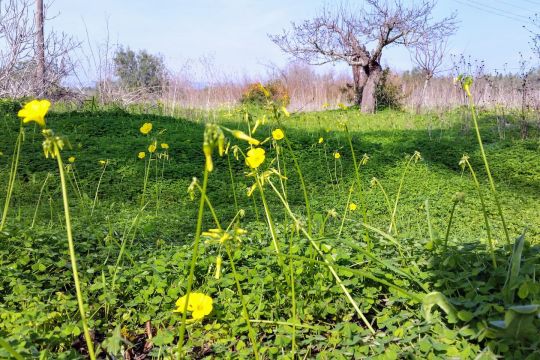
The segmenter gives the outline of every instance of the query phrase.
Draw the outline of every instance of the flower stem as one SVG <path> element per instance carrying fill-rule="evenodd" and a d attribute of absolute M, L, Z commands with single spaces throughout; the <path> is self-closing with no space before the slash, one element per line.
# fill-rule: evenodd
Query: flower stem
<path fill-rule="evenodd" d="M 310 203 L 304 179 L 303 174 L 300 167 L 290 142 L 286 136 L 285 141 L 290 152 L 294 164 L 300 180 L 301 185 L 303 192 L 306 209 L 307 216 L 308 232 L 311 236 L 312 232 L 312 223 L 311 210 Z"/>
<path fill-rule="evenodd" d="M 106 161 L 104 165 L 98 181 L 94 198 L 91 210 L 90 216 L 92 216 L 96 205 L 98 200 L 99 188 L 104 174 L 108 163 L 108 161 Z"/>
<path fill-rule="evenodd" d="M 67 234 L 69 252 L 73 274 L 77 300 L 83 328 L 84 335 L 88 349 L 88 353 L 91 360 L 95 360 L 96 358 L 92 339 L 88 328 L 83 299 L 79 279 L 77 264 L 73 239 L 72 234 L 71 222 L 67 192 L 67 188 L 66 183 L 63 164 L 61 157 L 60 151 L 57 144 L 55 142 L 54 147 L 55 156 L 57 160 L 59 170 L 62 192 Z"/>
<path fill-rule="evenodd" d="M 6 222 L 10 204 L 15 182 L 18 166 L 20 156 L 20 152 L 22 144 L 24 137 L 24 129 L 21 122 L 20 130 L 16 141 L 15 148 L 14 156 L 12 162 L 10 170 L 10 174 L 8 184 L 2 217 L 0 224 L 0 232 L 4 227 Z"/>
<path fill-rule="evenodd" d="M 33 228 L 35 224 L 40 203 L 42 198 L 43 192 L 49 178 L 52 174 L 49 172 L 46 177 L 44 181 L 40 190 L 40 191 L 33 217 L 32 222 L 30 227 Z"/>
<path fill-rule="evenodd" d="M 489 165 L 486 154 L 484 149 L 477 118 L 475 106 L 472 94 L 468 93 L 469 105 L 471 112 L 475 128 L 477 138 L 479 145 L 485 168 L 493 195 L 495 200 L 499 215 L 501 219 L 507 243 L 509 246 L 511 243 L 510 238 L 508 230 L 502 210 L 502 209 L 495 186 L 495 184 L 490 170 Z"/>
<path fill-rule="evenodd" d="M 242 314 L 248 328 L 248 335 L 251 341 L 253 348 L 254 356 L 256 360 L 260 358 L 258 350 L 258 345 L 255 332 L 252 327 L 250 322 L 249 315 L 243 293 L 241 288 L 232 253 L 230 249 L 230 245 L 227 243 L 225 247 L 228 256 L 230 261 L 231 269 L 232 270 L 236 285 L 240 298 L 242 305 Z"/>
<path fill-rule="evenodd" d="M 189 298 L 192 287 L 196 263 L 198 255 L 198 251 L 201 235 L 204 209 L 206 198 L 206 193 L 209 173 L 207 167 L 205 166 L 199 206 L 196 228 L 196 232 L 190 266 L 190 274 L 189 272 L 186 293 L 186 297 L 185 306 L 182 313 L 181 325 L 179 334 L 178 349 L 178 359 L 183 359 L 183 353 L 182 355 L 186 327 L 187 307 L 189 302 Z"/>
<path fill-rule="evenodd" d="M 451 210 L 450 217 L 449 219 L 446 233 L 444 243 L 445 251 L 447 248 L 449 236 L 450 231 L 454 214 L 457 204 L 457 202 L 454 202 Z"/>
<path fill-rule="evenodd" d="M 404 170 L 403 170 L 398 189 L 394 203 L 394 205 L 391 217 L 391 222 L 388 230 L 388 234 L 392 232 L 392 228 L 394 230 L 394 234 L 398 233 L 397 229 L 397 225 L 396 216 L 398 204 L 406 173 L 414 157 L 413 155 L 412 155 L 407 162 L 407 163 Z"/>
<path fill-rule="evenodd" d="M 492 238 L 490 226 L 486 207 L 484 197 L 481 190 L 479 182 L 475 173 L 469 161 L 466 159 L 466 163 L 472 176 L 479 195 L 480 200 L 482 208 L 483 215 L 486 227 L 486 229 L 492 260 L 492 262 L 495 269 L 497 267 L 496 262 L 494 250 L 494 243 Z"/>
<path fill-rule="evenodd" d="M 297 223 L 300 230 L 308 240 L 310 244 L 315 250 L 331 273 L 344 294 L 355 310 L 357 314 L 372 334 L 376 333 L 372 326 L 367 319 L 360 309 L 358 305 L 351 295 L 346 287 L 343 283 L 333 265 L 331 261 L 326 257 L 312 237 L 303 227 L 299 225 L 299 221 L 294 214 L 290 208 L 289 204 L 285 200 L 273 183 L 270 181 L 268 182 L 283 204 L 287 212 L 296 225 Z"/>
<path fill-rule="evenodd" d="M 363 218 L 363 222 L 367 224 L 367 210 L 366 201 L 362 186 L 359 168 L 359 164 L 357 163 L 354 148 L 352 143 L 352 139 L 349 131 L 347 125 L 344 125 L 348 141 L 352 156 L 354 167 L 357 185 L 358 193 L 361 205 Z M 371 242 L 369 236 L 369 232 L 366 230 L 364 230 L 364 239 L 370 250 L 371 246 Z"/>

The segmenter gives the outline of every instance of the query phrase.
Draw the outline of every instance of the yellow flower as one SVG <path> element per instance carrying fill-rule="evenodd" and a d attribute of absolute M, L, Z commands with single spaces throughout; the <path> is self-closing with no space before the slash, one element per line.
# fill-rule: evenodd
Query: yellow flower
<path fill-rule="evenodd" d="M 187 310 L 192 312 L 192 319 L 201 319 L 205 316 L 210 314 L 213 308 L 213 299 L 209 296 L 202 293 L 193 292 L 189 294 L 189 301 L 187 305 Z M 176 302 L 176 309 L 173 311 L 182 313 L 186 305 L 187 295 L 180 297 Z"/>
<path fill-rule="evenodd" d="M 285 117 L 290 117 L 290 114 L 284 106 L 283 107 L 282 105 L 281 110 Z"/>
<path fill-rule="evenodd" d="M 339 159 L 341 156 L 339 152 L 337 151 L 335 152 L 334 153 L 334 157 L 335 159 Z"/>
<path fill-rule="evenodd" d="M 318 141 L 319 144 L 322 144 L 324 141 L 323 137 L 320 137 Z"/>
<path fill-rule="evenodd" d="M 146 155 L 146 153 L 144 152 L 139 152 L 138 154 L 138 158 L 140 159 L 144 159 Z"/>
<path fill-rule="evenodd" d="M 349 209 L 350 211 L 354 211 L 357 210 L 357 205 L 355 203 L 351 202 L 349 205 Z"/>
<path fill-rule="evenodd" d="M 169 145 L 166 143 L 161 143 L 161 148 L 166 150 L 169 149 Z"/>
<path fill-rule="evenodd" d="M 273 131 L 272 132 L 272 136 L 274 140 L 280 140 L 284 138 L 284 132 L 280 129 L 279 128 Z"/>
<path fill-rule="evenodd" d="M 250 149 L 247 153 L 246 163 L 249 167 L 253 168 L 257 168 L 264 162 L 265 158 L 265 150 L 261 148 L 252 148 L 254 149 Z"/>
<path fill-rule="evenodd" d="M 251 137 L 243 132 L 239 130 L 233 130 L 232 133 L 233 136 L 241 140 L 247 141 L 249 144 L 254 145 L 258 145 L 261 143 L 258 140 Z"/>
<path fill-rule="evenodd" d="M 331 105 L 327 102 L 325 102 L 322 106 L 323 109 L 326 109 Z"/>
<path fill-rule="evenodd" d="M 68 158 L 68 160 L 70 163 L 74 163 L 76 159 L 74 156 L 72 156 Z"/>
<path fill-rule="evenodd" d="M 99 160 L 99 164 L 103 166 L 106 165 L 106 161 L 104 160 Z"/>
<path fill-rule="evenodd" d="M 152 123 L 145 123 L 141 126 L 140 131 L 141 133 L 145 135 L 147 135 L 152 129 Z"/>
<path fill-rule="evenodd" d="M 18 117 L 23 118 L 23 122 L 27 123 L 31 121 L 35 121 L 38 124 L 43 128 L 45 127 L 45 116 L 47 113 L 51 104 L 48 100 L 32 100 L 23 107 L 18 113 Z"/>
<path fill-rule="evenodd" d="M 155 141 L 154 143 L 150 144 L 148 148 L 148 150 L 150 153 L 154 153 L 156 151 L 157 145 Z"/>

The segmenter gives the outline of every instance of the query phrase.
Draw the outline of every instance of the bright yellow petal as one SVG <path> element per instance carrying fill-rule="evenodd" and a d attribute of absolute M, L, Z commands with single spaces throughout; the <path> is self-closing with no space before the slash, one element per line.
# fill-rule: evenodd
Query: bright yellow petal
<path fill-rule="evenodd" d="M 284 133 L 281 129 L 277 129 L 272 132 L 272 136 L 274 140 L 280 140 L 284 138 Z"/>

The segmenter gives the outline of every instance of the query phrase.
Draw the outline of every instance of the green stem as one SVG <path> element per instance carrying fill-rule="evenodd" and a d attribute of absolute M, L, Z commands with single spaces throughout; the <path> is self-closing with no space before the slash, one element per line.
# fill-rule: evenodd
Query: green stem
<path fill-rule="evenodd" d="M 429 237 L 432 244 L 435 245 L 433 231 L 430 214 L 429 207 L 429 201 L 427 198 L 425 201 L 425 207 L 427 220 Z"/>
<path fill-rule="evenodd" d="M 231 182 L 231 187 L 233 195 L 235 206 L 235 211 L 238 212 L 239 210 L 238 202 L 235 187 L 235 183 L 231 164 L 230 157 L 229 153 L 227 153 L 227 157 L 229 173 Z"/>
<path fill-rule="evenodd" d="M 182 313 L 181 325 L 179 334 L 178 349 L 178 359 L 183 358 L 182 350 L 183 350 L 185 332 L 186 328 L 187 306 L 189 303 L 189 298 L 192 287 L 196 263 L 198 255 L 198 250 L 200 242 L 202 229 L 203 216 L 206 197 L 206 193 L 209 173 L 207 167 L 205 165 L 201 195 L 199 206 L 193 250 L 190 267 L 190 271 L 186 291 L 186 297 L 185 306 Z"/>
<path fill-rule="evenodd" d="M 355 172 L 356 180 L 358 187 L 358 194 L 360 201 L 362 210 L 363 218 L 363 222 L 367 224 L 367 209 L 365 196 L 363 190 L 362 185 L 359 168 L 359 164 L 357 162 L 354 149 L 352 142 L 352 138 L 348 129 L 347 124 L 344 125 L 348 141 L 352 156 Z M 369 250 L 371 247 L 371 243 L 368 232 L 364 230 L 364 238 Z"/>
<path fill-rule="evenodd" d="M 234 261 L 233 256 L 230 249 L 230 245 L 227 243 L 225 247 L 228 256 L 230 261 L 231 267 L 235 281 L 242 305 L 242 313 L 246 322 L 248 329 L 248 335 L 251 341 L 253 348 L 254 356 L 257 360 L 260 358 L 258 350 L 259 346 L 256 339 L 256 335 L 251 325 L 248 312 L 247 307 L 239 280 Z"/>
<path fill-rule="evenodd" d="M 145 205 L 145 198 L 147 185 L 149 176 L 150 168 L 150 163 L 152 155 L 150 152 L 148 161 L 145 161 L 145 173 L 143 183 L 143 187 L 141 201 L 140 207 L 143 208 Z"/>
<path fill-rule="evenodd" d="M 256 178 L 257 186 L 259 190 L 263 204 L 263 206 L 269 227 L 273 245 L 275 251 L 278 255 L 280 253 L 276 234 L 275 227 L 271 214 L 270 210 L 267 203 L 262 184 L 261 183 L 258 175 L 257 173 Z"/>
<path fill-rule="evenodd" d="M 106 161 L 104 165 L 98 181 L 94 198 L 91 210 L 90 216 L 92 216 L 96 205 L 98 200 L 99 188 L 104 174 L 107 166 L 108 165 L 108 161 Z"/>
<path fill-rule="evenodd" d="M 405 175 L 411 162 L 412 162 L 414 156 L 411 156 L 408 161 L 402 174 L 399 185 L 398 190 L 394 204 L 394 207 L 392 212 L 391 221 L 388 232 L 391 233 L 393 228 L 394 229 L 394 233 L 397 234 L 397 223 L 396 218 L 397 208 L 400 196 L 404 181 Z"/>
<path fill-rule="evenodd" d="M 298 322 L 297 315 L 296 295 L 295 288 L 294 265 L 293 259 L 292 257 L 293 253 L 293 249 L 294 229 L 291 232 L 289 244 L 289 267 L 290 275 L 291 297 L 291 302 L 292 308 L 291 308 L 293 324 L 291 328 L 291 332 L 292 344 L 291 343 L 292 351 L 292 359 L 295 359 L 296 345 L 296 323 Z"/>
<path fill-rule="evenodd" d="M 92 339 L 88 328 L 84 305 L 79 279 L 74 243 L 72 233 L 70 213 L 67 193 L 67 189 L 63 165 L 59 148 L 55 142 L 54 147 L 55 156 L 57 160 L 60 176 L 65 217 L 67 235 L 69 252 L 73 274 L 77 300 L 83 328 L 84 335 L 86 342 L 90 359 L 95 360 L 96 358 Z"/>
<path fill-rule="evenodd" d="M 388 212 L 389 218 L 390 216 L 390 221 L 391 225 L 395 226 L 394 220 L 392 214 L 392 207 L 388 196 L 387 193 L 384 188 L 380 182 L 377 178 L 373 178 L 373 179 L 382 192 L 387 206 Z"/>
<path fill-rule="evenodd" d="M 457 204 L 456 200 L 453 204 L 451 211 L 449 220 L 446 232 L 444 243 L 445 251 L 447 250 L 448 244 L 449 235 L 451 227 L 454 214 Z"/>
<path fill-rule="evenodd" d="M 38 198 L 31 225 L 31 229 L 32 228 L 34 227 L 37 216 L 38 211 L 42 196 L 44 189 L 48 180 L 51 175 L 51 173 L 47 173 L 47 175 L 40 190 L 40 192 Z"/>
<path fill-rule="evenodd" d="M 375 334 L 375 331 L 369 322 L 360 309 L 358 305 L 351 295 L 348 290 L 345 286 L 334 268 L 332 263 L 328 259 L 320 249 L 318 245 L 311 236 L 304 228 L 300 226 L 298 220 L 283 197 L 279 192 L 279 191 L 271 181 L 268 181 L 270 185 L 279 198 L 283 204 L 288 213 L 291 218 L 298 226 L 300 230 L 308 240 L 317 253 L 331 273 L 335 279 L 337 283 L 342 290 L 348 300 L 351 304 L 355 310 L 357 314 L 372 334 Z"/>
<path fill-rule="evenodd" d="M 16 142 L 14 156 L 13 155 L 10 171 L 10 175 L 9 179 L 8 184 L 2 217 L 0 224 L 0 232 L 4 227 L 6 222 L 12 195 L 16 178 L 17 171 L 19 162 L 21 148 L 24 137 L 24 129 L 21 121 L 20 130 Z"/>
<path fill-rule="evenodd" d="M 11 356 L 17 360 L 24 360 L 23 357 L 14 350 L 9 343 L 1 338 L 0 339 L 0 346 L 4 348 Z"/>
<path fill-rule="evenodd" d="M 476 132 L 476 134 L 479 145 L 485 168 L 487 174 L 490 185 L 491 190 L 494 196 L 499 215 L 501 219 L 507 242 L 510 246 L 511 242 L 508 230 L 496 189 L 494 181 L 490 170 L 489 165 L 486 154 L 484 149 L 479 127 L 477 119 L 474 101 L 472 95 L 469 91 L 467 94 L 469 98 L 469 104 Z"/>
<path fill-rule="evenodd" d="M 311 236 L 312 232 L 312 223 L 311 210 L 310 203 L 304 179 L 303 174 L 300 167 L 290 142 L 286 136 L 285 141 L 290 152 L 294 164 L 299 177 L 299 178 L 303 192 L 304 199 L 306 207 L 307 217 L 308 228 L 308 232 Z"/>
<path fill-rule="evenodd" d="M 350 189 L 349 187 L 349 192 L 347 200 L 342 217 L 342 219 L 340 227 L 338 233 L 338 237 L 340 237 L 343 229 L 350 202 L 354 188 L 354 180 L 352 185 L 351 183 Z"/>
<path fill-rule="evenodd" d="M 478 192 L 482 208 L 483 215 L 486 227 L 486 230 L 488 238 L 488 243 L 489 243 L 492 260 L 495 269 L 497 267 L 496 262 L 494 248 L 494 244 L 491 233 L 488 216 L 487 210 L 483 194 L 482 194 L 479 182 L 475 173 L 469 161 L 466 159 L 466 163 L 471 173 L 474 182 Z"/>

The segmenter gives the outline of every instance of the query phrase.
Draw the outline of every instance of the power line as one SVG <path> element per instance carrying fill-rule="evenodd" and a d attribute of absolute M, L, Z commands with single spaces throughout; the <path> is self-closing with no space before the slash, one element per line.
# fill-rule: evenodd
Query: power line
<path fill-rule="evenodd" d="M 519 22 L 519 23 L 523 24 L 524 20 L 520 18 L 512 16 L 513 15 L 506 14 L 488 9 L 484 7 L 480 7 L 480 6 L 458 0 L 453 0 L 456 2 L 462 5 L 471 7 L 484 12 L 492 14 L 497 16 L 502 17 Z M 527 18 L 526 22 L 530 22 Z"/>
<path fill-rule="evenodd" d="M 468 0 L 477 5 L 501 14 L 502 15 L 507 15 L 518 18 L 521 18 L 527 21 L 529 21 L 529 17 L 518 14 L 502 9 L 489 5 L 483 3 L 475 0 Z"/>
<path fill-rule="evenodd" d="M 513 8 L 520 9 L 529 12 L 533 13 L 530 8 L 526 8 L 506 1 L 501 0 L 497 0 L 497 3 L 507 4 L 505 5 L 510 6 Z M 539 7 L 540 5 L 540 4 L 538 5 Z"/>

